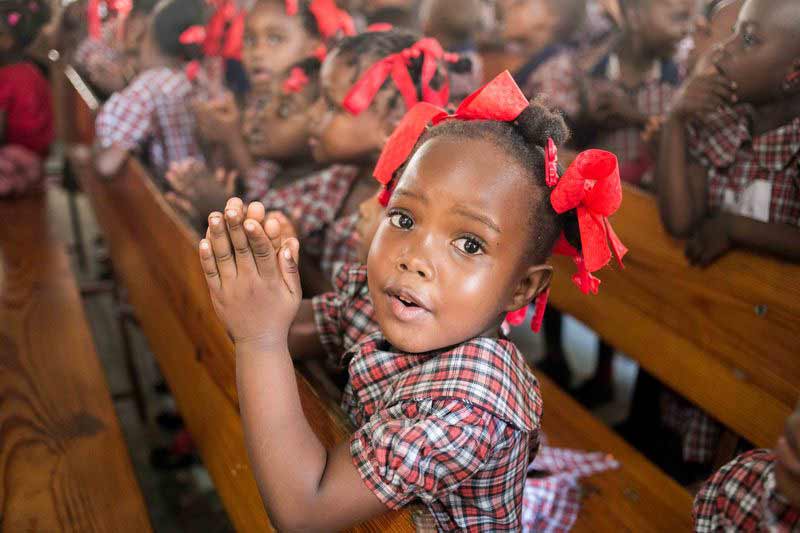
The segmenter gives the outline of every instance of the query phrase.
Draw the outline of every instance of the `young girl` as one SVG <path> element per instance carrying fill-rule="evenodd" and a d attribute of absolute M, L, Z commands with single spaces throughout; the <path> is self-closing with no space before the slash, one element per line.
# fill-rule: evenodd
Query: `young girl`
<path fill-rule="evenodd" d="M 196 0 L 171 0 L 158 6 L 141 47 L 141 60 L 142 73 L 123 91 L 114 95 L 102 108 L 96 120 L 97 151 L 95 155 L 95 163 L 100 175 L 113 176 L 133 152 L 143 152 L 157 179 L 162 179 L 170 163 L 201 155 L 194 138 L 194 119 L 186 106 L 192 87 L 184 71 L 187 62 L 200 55 L 199 45 L 182 43 L 180 37 L 189 27 L 203 25 L 203 4 Z"/>
<path fill-rule="evenodd" d="M 47 4 L 36 0 L 26 1 L 5 1 L 0 4 L 0 196 L 23 194 L 41 185 L 43 175 L 42 162 L 47 155 L 54 136 L 52 105 L 49 84 L 35 65 L 25 59 L 25 49 L 33 41 L 48 17 Z"/>
<path fill-rule="evenodd" d="M 215 307 L 236 342 L 239 397 L 251 460 L 271 520 L 280 529 L 342 529 L 417 499 L 428 505 L 441 530 L 519 530 L 522 493 L 527 466 L 538 448 L 542 404 L 536 380 L 513 344 L 499 336 L 498 329 L 506 313 L 523 307 L 537 297 L 542 308 L 552 269 L 544 263 L 557 241 L 582 267 L 576 279 L 586 291 L 598 288 L 592 273 L 610 260 L 608 216 L 617 209 L 622 195 L 614 156 L 600 151 L 583 154 L 559 181 L 554 148 L 567 137 L 563 121 L 538 104 L 530 105 L 507 72 L 464 102 L 453 117 L 426 103 L 415 107 L 394 135 L 376 169 L 376 177 L 385 185 L 386 213 L 372 243 L 366 268 L 350 274 L 351 291 L 367 285 L 379 330 L 358 339 L 341 360 L 349 362 L 349 380 L 342 403 L 357 429 L 349 442 L 327 451 L 311 430 L 299 404 L 291 356 L 307 355 L 290 335 L 302 299 L 297 263 L 299 244 L 295 239 L 272 243 L 280 231 L 273 220 L 263 225 L 244 216 L 242 201 L 231 199 L 224 214 L 210 214 L 208 236 L 200 244 L 200 255 Z M 585 246 L 581 254 L 574 213 L 578 212 Z M 611 246 L 622 255 L 622 244 L 614 239 Z M 291 449 L 294 461 L 282 460 Z M 568 238 L 559 240 L 566 226 Z"/>

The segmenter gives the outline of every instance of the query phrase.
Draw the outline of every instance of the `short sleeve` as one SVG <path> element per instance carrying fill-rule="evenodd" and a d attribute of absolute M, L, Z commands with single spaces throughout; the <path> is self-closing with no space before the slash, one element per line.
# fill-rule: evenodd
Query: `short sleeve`
<path fill-rule="evenodd" d="M 116 145 L 128 150 L 133 150 L 139 147 L 152 131 L 155 106 L 154 96 L 146 88 L 148 78 L 140 76 L 125 90 L 112 96 L 102 108 L 96 119 L 96 135 L 101 146 L 107 148 Z"/>
<path fill-rule="evenodd" d="M 347 325 L 345 317 L 345 310 L 349 308 L 358 294 L 359 290 L 365 283 L 365 275 L 363 267 L 349 264 L 341 264 L 334 272 L 333 280 L 334 290 L 330 292 L 315 296 L 312 301 L 315 322 L 321 343 L 331 361 L 337 362 L 345 350 L 344 338 Z"/>
<path fill-rule="evenodd" d="M 692 121 L 686 126 L 688 152 L 693 158 L 707 167 L 725 168 L 731 165 L 735 160 L 737 151 L 749 134 L 745 124 L 736 110 L 729 108 L 725 108 L 714 113 L 705 118 L 704 122 Z"/>
<path fill-rule="evenodd" d="M 389 508 L 402 507 L 417 498 L 427 504 L 458 489 L 460 485 L 474 476 L 485 466 L 486 461 L 505 429 L 505 423 L 477 407 L 471 406 L 461 400 L 439 399 L 425 399 L 416 401 L 405 401 L 394 404 L 372 416 L 350 439 L 351 456 L 365 485 Z"/>

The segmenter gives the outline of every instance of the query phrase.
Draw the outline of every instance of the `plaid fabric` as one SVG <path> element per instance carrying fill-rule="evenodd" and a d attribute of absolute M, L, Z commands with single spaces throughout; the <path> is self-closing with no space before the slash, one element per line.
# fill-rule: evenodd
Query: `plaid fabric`
<path fill-rule="evenodd" d="M 767 532 L 781 532 L 798 531 L 800 527 L 800 510 L 791 506 L 777 491 L 774 471 L 775 461 L 775 454 L 768 450 L 754 450 L 739 456 L 715 473 L 703 486 L 696 497 L 693 510 L 695 531 L 699 533 L 728 531 Z"/>
<path fill-rule="evenodd" d="M 349 360 L 349 380 L 342 399 L 342 406 L 358 429 L 350 440 L 351 455 L 365 484 L 391 509 L 419 500 L 426 504 L 434 517 L 440 530 L 492 531 L 519 530 L 527 466 L 538 449 L 542 404 L 537 381 L 514 345 L 510 341 L 485 338 L 472 339 L 446 351 L 421 354 L 398 353 L 377 331 L 364 338 L 344 356 Z"/>
<path fill-rule="evenodd" d="M 87 73 L 91 77 L 94 72 L 102 65 L 115 64 L 125 61 L 123 54 L 113 47 L 114 31 L 116 26 L 112 28 L 104 24 L 102 39 L 94 39 L 90 37 L 85 37 L 78 46 L 73 57 L 73 64 L 81 71 Z"/>
<path fill-rule="evenodd" d="M 598 452 L 590 453 L 574 450 L 550 447 L 543 444 L 533 463 L 529 467 L 529 476 L 525 484 L 522 515 L 522 529 L 526 532 L 535 532 L 560 533 L 570 531 L 576 520 L 580 509 L 581 492 L 579 479 L 609 470 L 620 468 L 619 464 L 612 456 Z"/>
<path fill-rule="evenodd" d="M 280 165 L 275 161 L 263 160 L 257 160 L 254 166 L 245 177 L 245 196 L 248 202 L 256 201 L 266 197 L 274 181 L 279 175 L 282 169 Z"/>
<path fill-rule="evenodd" d="M 336 274 L 333 281 L 335 291 L 316 296 L 312 300 L 315 321 L 320 340 L 330 360 L 340 366 L 341 360 L 344 353 L 354 347 L 359 339 L 377 330 L 378 326 L 373 317 L 374 309 L 368 292 L 366 266 L 357 264 L 344 264 L 337 267 Z"/>
<path fill-rule="evenodd" d="M 359 168 L 354 166 L 334 165 L 280 189 L 268 191 L 262 200 L 267 209 L 282 211 L 293 221 L 304 252 L 318 258 L 322 256 L 326 230 L 337 218 L 359 174 Z"/>
<path fill-rule="evenodd" d="M 600 61 L 589 78 L 588 97 L 605 87 L 616 87 L 627 93 L 639 112 L 651 117 L 659 116 L 668 112 L 673 96 L 677 89 L 677 80 L 669 80 L 666 73 L 676 74 L 677 66 L 671 63 L 661 61 L 654 63 L 652 70 L 646 81 L 634 88 L 628 89 L 619 82 L 619 63 L 616 55 L 612 54 Z M 565 49 L 542 64 L 523 85 L 526 94 L 530 97 L 543 93 L 553 105 L 561 110 L 573 123 L 578 118 L 583 107 L 580 88 L 586 75 L 580 68 L 574 50 Z M 655 157 L 648 144 L 642 138 L 643 129 L 635 127 L 606 130 L 599 128 L 591 142 L 592 147 L 604 149 L 615 153 L 619 159 L 621 178 L 627 182 L 648 184 L 652 182 L 655 162 Z"/>
<path fill-rule="evenodd" d="M 358 250 L 360 240 L 356 230 L 360 215 L 356 212 L 337 220 L 329 226 L 325 234 L 320 268 L 327 279 L 332 279 L 337 268 L 346 263 L 355 263 L 359 261 Z"/>
<path fill-rule="evenodd" d="M 701 409 L 671 391 L 664 391 L 661 398 L 662 414 L 662 423 L 669 429 L 676 432 L 682 439 L 682 455 L 685 462 L 707 464 L 712 460 L 717 448 L 723 427 Z"/>
<path fill-rule="evenodd" d="M 692 124 L 688 125 L 688 143 L 690 154 L 707 169 L 709 206 L 713 209 L 721 209 L 766 222 L 800 225 L 800 117 L 774 130 L 755 137 L 751 135 L 749 127 L 750 116 L 754 111 L 751 106 L 742 105 L 735 108 L 724 109 L 708 118 L 706 125 Z"/>
<path fill-rule="evenodd" d="M 149 164 L 158 178 L 163 177 L 171 163 L 191 158 L 204 160 L 193 135 L 195 124 L 194 118 L 187 105 L 193 88 L 183 71 L 162 67 L 144 71 L 122 92 L 114 94 L 102 108 L 96 119 L 96 132 L 98 141 L 102 147 L 107 148 L 114 145 L 130 151 L 146 149 Z"/>

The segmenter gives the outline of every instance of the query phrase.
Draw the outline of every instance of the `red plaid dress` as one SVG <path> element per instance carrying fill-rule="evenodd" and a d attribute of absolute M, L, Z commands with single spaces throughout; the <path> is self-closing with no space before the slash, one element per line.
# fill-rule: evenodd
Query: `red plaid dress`
<path fill-rule="evenodd" d="M 776 489 L 774 453 L 768 450 L 753 450 L 737 457 L 714 474 L 703 486 L 696 497 L 693 510 L 695 531 L 701 533 L 737 531 L 757 532 L 783 532 L 798 531 L 800 527 L 800 509 L 792 507 Z"/>
<path fill-rule="evenodd" d="M 602 59 L 593 69 L 588 79 L 587 97 L 604 87 L 618 87 L 628 94 L 638 111 L 650 117 L 656 117 L 667 113 L 680 80 L 680 69 L 675 63 L 668 61 L 655 62 L 645 82 L 632 89 L 625 88 L 620 82 L 619 59 L 614 53 Z M 524 84 L 525 94 L 531 97 L 544 93 L 550 102 L 574 122 L 579 117 L 583 107 L 580 88 L 587 74 L 580 69 L 574 49 L 567 48 L 543 63 Z M 642 138 L 643 129 L 636 127 L 626 127 L 618 129 L 599 129 L 588 143 L 595 148 L 601 148 L 615 153 L 619 160 L 622 180 L 635 184 L 648 184 L 652 182 L 655 163 L 655 157 L 648 144 Z"/>
<path fill-rule="evenodd" d="M 261 199 L 268 211 L 273 210 L 282 211 L 293 221 L 304 252 L 318 258 L 323 255 L 326 231 L 336 220 L 359 174 L 359 168 L 353 166 L 335 165 L 276 190 L 272 189 Z"/>
<path fill-rule="evenodd" d="M 157 177 L 162 178 L 171 163 L 193 158 L 202 161 L 203 157 L 194 137 L 195 120 L 188 107 L 192 86 L 183 71 L 161 67 L 144 71 L 123 91 L 113 95 L 102 108 L 96 119 L 96 133 L 98 141 L 103 148 L 115 146 L 131 151 L 146 151 L 148 162 Z"/>
<path fill-rule="evenodd" d="M 352 458 L 365 484 L 390 508 L 397 508 L 418 500 L 428 506 L 440 530 L 493 531 L 521 529 L 523 493 L 528 465 L 538 450 L 542 403 L 537 382 L 521 355 L 511 341 L 486 338 L 472 339 L 446 351 L 421 354 L 408 354 L 395 351 L 378 331 L 364 338 L 345 355 L 349 362 L 349 379 L 341 403 L 357 430 L 349 441 Z"/>
<path fill-rule="evenodd" d="M 754 112 L 751 107 L 743 105 L 723 110 L 709 117 L 706 125 L 691 124 L 688 128 L 688 146 L 691 155 L 707 169 L 709 208 L 720 209 L 766 222 L 800 225 L 800 116 L 772 131 L 753 137 L 749 129 L 750 116 Z"/>

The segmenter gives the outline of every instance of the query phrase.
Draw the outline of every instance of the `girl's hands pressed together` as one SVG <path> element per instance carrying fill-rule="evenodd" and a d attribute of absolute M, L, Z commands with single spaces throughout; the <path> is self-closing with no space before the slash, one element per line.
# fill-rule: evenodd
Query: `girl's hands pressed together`
<path fill-rule="evenodd" d="M 672 112 L 682 119 L 701 118 L 710 114 L 721 108 L 733 105 L 739 100 L 736 94 L 736 84 L 723 76 L 713 64 L 708 64 L 703 70 L 692 74 L 682 85 L 673 100 Z"/>
<path fill-rule="evenodd" d="M 215 310 L 237 345 L 257 345 L 260 352 L 285 352 L 289 329 L 298 311 L 302 298 L 302 293 L 297 265 L 299 246 L 297 239 L 291 238 L 280 243 L 280 223 L 272 217 L 262 224 L 264 209 L 260 203 L 250 204 L 246 214 L 241 199 L 233 198 L 227 202 L 224 215 L 216 211 L 209 216 L 209 229 L 199 248 L 200 258 Z"/>
<path fill-rule="evenodd" d="M 228 172 L 220 167 L 214 174 L 202 163 L 193 159 L 187 159 L 171 165 L 164 178 L 174 190 L 165 194 L 165 198 L 175 209 L 192 222 L 193 226 L 200 228 L 205 227 L 205 214 L 218 209 L 234 194 L 237 171 Z"/>

